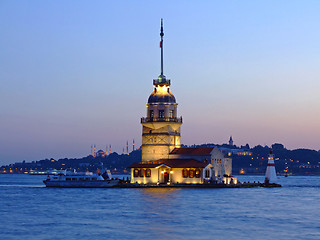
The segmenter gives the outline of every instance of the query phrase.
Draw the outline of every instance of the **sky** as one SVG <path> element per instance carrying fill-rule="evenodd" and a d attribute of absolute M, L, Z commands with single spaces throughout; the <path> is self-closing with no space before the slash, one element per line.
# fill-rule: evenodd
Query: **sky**
<path fill-rule="evenodd" d="M 106 145 L 112 144 L 112 150 L 121 153 L 127 141 L 135 140 L 137 146 L 141 146 L 141 129 L 140 118 L 146 115 L 146 102 L 153 89 L 152 80 L 160 74 L 160 53 L 159 42 L 160 19 L 164 18 L 164 73 L 171 81 L 171 89 L 178 103 L 178 113 L 184 120 L 181 131 L 182 144 L 226 143 L 232 134 L 235 145 L 270 145 L 276 142 L 284 144 L 287 149 L 305 148 L 320 150 L 320 1 L 278 1 L 274 0 L 256 1 L 128 1 L 50 1 L 34 0 L 30 1 L 2 0 L 0 6 L 0 165 L 24 161 L 33 161 L 49 158 L 77 158 L 89 155 L 91 145 L 96 143 L 97 149 L 105 149 Z"/>

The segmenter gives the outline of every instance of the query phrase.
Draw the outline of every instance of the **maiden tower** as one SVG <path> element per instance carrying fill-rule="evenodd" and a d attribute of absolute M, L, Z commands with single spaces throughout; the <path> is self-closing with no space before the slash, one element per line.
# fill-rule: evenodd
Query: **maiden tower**
<path fill-rule="evenodd" d="M 141 118 L 142 130 L 142 161 L 146 162 L 169 158 L 169 153 L 175 148 L 180 148 L 180 128 L 182 124 L 182 117 L 177 118 L 177 105 L 176 100 L 170 89 L 170 80 L 165 77 L 163 73 L 163 23 L 161 18 L 161 28 L 160 35 L 161 39 L 160 43 L 161 55 L 161 73 L 158 78 L 153 80 L 154 89 L 148 100 L 147 107 L 147 117 Z"/>

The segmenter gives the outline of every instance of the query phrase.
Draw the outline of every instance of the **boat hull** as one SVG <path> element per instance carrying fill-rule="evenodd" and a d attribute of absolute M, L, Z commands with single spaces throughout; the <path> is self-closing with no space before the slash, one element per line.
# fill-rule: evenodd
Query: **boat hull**
<path fill-rule="evenodd" d="M 96 181 L 82 181 L 84 182 L 76 181 L 51 181 L 45 180 L 43 181 L 46 186 L 46 187 L 61 188 L 111 188 L 116 186 L 120 183 L 119 182 L 118 180 L 114 180 Z"/>

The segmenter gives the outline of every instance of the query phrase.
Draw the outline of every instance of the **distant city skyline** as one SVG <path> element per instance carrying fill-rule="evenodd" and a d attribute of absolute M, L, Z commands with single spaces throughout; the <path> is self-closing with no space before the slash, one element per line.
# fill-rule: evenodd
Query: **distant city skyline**
<path fill-rule="evenodd" d="M 146 115 L 146 102 L 153 89 L 152 82 L 160 73 L 160 58 L 159 37 L 160 19 L 164 18 L 164 73 L 171 82 L 171 89 L 179 105 L 178 115 L 183 117 L 181 143 L 188 145 L 207 143 L 223 144 L 228 142 L 231 134 L 236 145 L 271 145 L 277 142 L 289 149 L 301 148 L 320 149 L 320 68 L 320 15 L 320 2 L 316 1 L 207 1 L 195 2 L 185 1 L 140 2 L 87 1 L 67 2 L 21 1 L 7 1 L 0 2 L 0 25 L 3 34 L 0 40 L 0 110 L 0 165 L 23 161 L 34 161 L 47 158 L 76 158 L 89 155 L 91 145 L 96 144 L 97 150 L 111 144 L 113 150 L 121 154 L 124 147 L 134 139 L 136 148 L 141 145 L 141 131 L 140 118 Z"/>

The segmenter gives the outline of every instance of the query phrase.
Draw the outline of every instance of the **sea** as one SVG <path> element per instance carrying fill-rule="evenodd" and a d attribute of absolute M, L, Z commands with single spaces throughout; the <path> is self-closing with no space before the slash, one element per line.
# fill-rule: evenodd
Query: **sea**
<path fill-rule="evenodd" d="M 158 189 L 76 189 L 46 188 L 42 182 L 47 176 L 36 176 L 21 174 L 0 174 L 0 239 L 116 239 L 222 239 L 226 240 L 253 239 L 315 239 L 320 240 L 320 176 L 298 176 L 280 177 L 279 182 L 284 187 L 280 188 L 250 188 L 228 189 L 178 189 L 174 188 Z M 263 181 L 264 176 L 238 176 L 239 181 Z"/>

